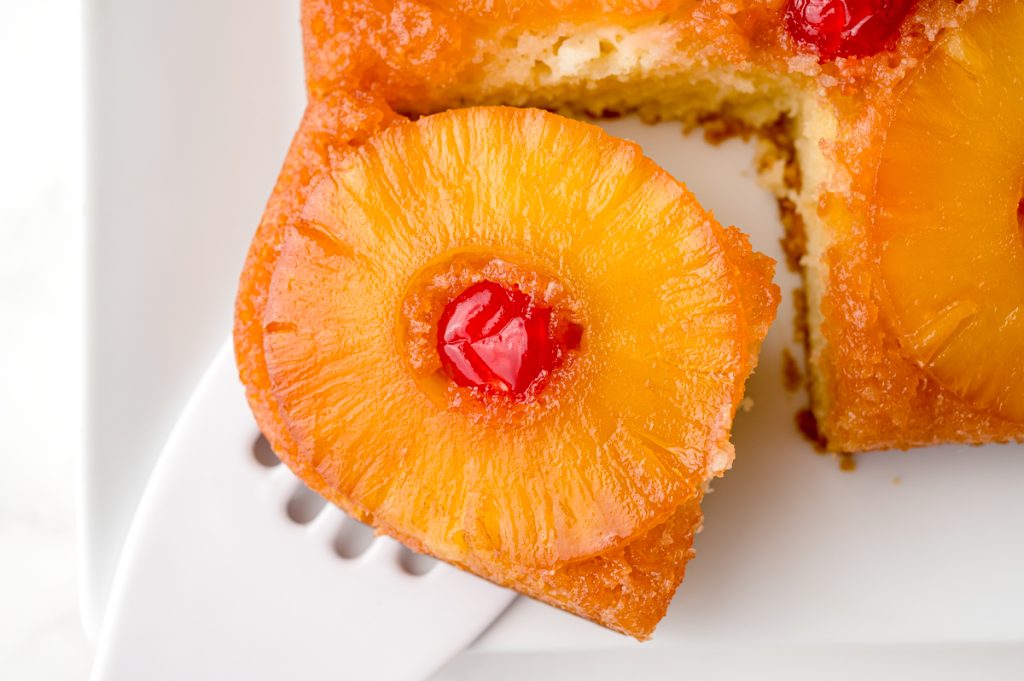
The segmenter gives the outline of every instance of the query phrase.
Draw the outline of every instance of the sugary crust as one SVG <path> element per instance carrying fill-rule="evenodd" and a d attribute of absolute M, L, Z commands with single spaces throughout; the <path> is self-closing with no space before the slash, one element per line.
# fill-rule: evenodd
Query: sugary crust
<path fill-rule="evenodd" d="M 716 227 L 715 232 L 732 267 L 739 294 L 748 313 L 746 320 L 748 327 L 750 361 L 751 371 L 757 366 L 760 346 L 774 317 L 781 295 L 778 287 L 764 285 L 772 280 L 776 264 L 771 258 L 754 251 L 746 234 L 734 227 Z"/>
<path fill-rule="evenodd" d="M 879 302 L 873 278 L 876 265 L 874 254 L 864 252 L 864 243 L 853 233 L 851 238 L 833 246 L 828 253 L 830 294 L 823 298 L 823 333 L 827 343 L 822 350 L 816 368 L 819 380 L 828 386 L 828 402 L 816 405 L 817 424 L 831 451 L 854 452 L 885 448 L 904 448 L 954 442 L 969 443 L 1007 442 L 1024 438 L 1024 427 L 967 405 L 904 354 Z"/>

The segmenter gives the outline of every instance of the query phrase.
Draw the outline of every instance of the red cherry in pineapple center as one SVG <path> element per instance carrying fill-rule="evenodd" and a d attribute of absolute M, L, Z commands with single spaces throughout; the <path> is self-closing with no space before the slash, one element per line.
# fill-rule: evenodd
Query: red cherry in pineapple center
<path fill-rule="evenodd" d="M 798 42 L 816 47 L 821 59 L 828 60 L 840 57 L 859 57 L 870 56 L 890 47 L 899 36 L 902 25 L 913 6 L 915 0 L 788 0 L 785 14 L 786 28 L 791 37 Z"/>
<path fill-rule="evenodd" d="M 510 289 L 491 281 L 484 280 L 472 285 L 446 305 L 438 324 L 438 351 L 442 366 L 452 380 L 460 386 L 473 387 L 518 398 L 540 388 L 548 375 L 563 362 L 567 351 L 579 348 L 582 328 L 575 324 L 553 324 L 552 309 L 537 306 L 530 296 L 516 289 Z M 560 333 L 553 332 L 556 326 L 564 327 Z"/>

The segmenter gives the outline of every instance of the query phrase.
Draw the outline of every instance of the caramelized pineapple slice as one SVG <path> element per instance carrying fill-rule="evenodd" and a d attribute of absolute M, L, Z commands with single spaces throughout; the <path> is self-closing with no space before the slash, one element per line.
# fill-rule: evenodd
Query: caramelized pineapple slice
<path fill-rule="evenodd" d="M 767 322 L 748 308 L 773 310 L 778 300 L 767 258 L 751 253 L 742 236 L 718 226 L 681 184 L 644 157 L 636 145 L 609 137 L 598 128 L 532 109 L 477 108 L 450 111 L 387 129 L 336 162 L 285 236 L 270 284 L 263 316 L 263 346 L 271 391 L 302 468 L 313 468 L 344 507 L 414 547 L 486 574 L 502 574 L 502 565 L 553 568 L 619 547 L 668 519 L 684 504 L 697 504 L 707 479 L 730 464 L 729 428 Z"/>
<path fill-rule="evenodd" d="M 949 33 L 914 74 L 898 98 L 882 154 L 876 186 L 874 232 L 880 246 L 880 262 L 885 296 L 902 343 L 910 354 L 942 384 L 969 403 L 1016 422 L 1024 422 L 1024 232 L 1022 228 L 1022 194 L 1024 190 L 1024 2 L 1002 2 L 993 12 L 982 11 L 959 30 Z"/>

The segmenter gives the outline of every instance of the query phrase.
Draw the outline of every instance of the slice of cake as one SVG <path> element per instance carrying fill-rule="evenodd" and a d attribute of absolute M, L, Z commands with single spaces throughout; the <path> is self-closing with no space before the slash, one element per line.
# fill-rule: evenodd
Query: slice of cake
<path fill-rule="evenodd" d="M 643 156 L 636 145 L 609 137 L 600 128 L 534 109 L 483 107 L 458 109 L 409 122 L 375 114 L 372 101 L 334 99 L 326 110 L 329 129 L 311 106 L 247 263 L 239 295 L 235 337 L 239 363 L 257 422 L 280 457 L 312 488 L 354 516 L 414 548 L 627 634 L 646 638 L 662 617 L 690 558 L 705 486 L 732 464 L 731 423 L 779 298 L 770 258 L 753 253 L 744 235 L 718 225 L 682 185 Z"/>

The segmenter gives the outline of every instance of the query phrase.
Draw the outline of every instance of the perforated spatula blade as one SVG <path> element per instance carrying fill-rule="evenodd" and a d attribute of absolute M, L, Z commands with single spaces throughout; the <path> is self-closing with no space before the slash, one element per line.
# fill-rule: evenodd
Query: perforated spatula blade
<path fill-rule="evenodd" d="M 331 505 L 324 505 L 264 448 L 245 401 L 228 344 L 200 382 L 168 442 L 143 497 L 124 548 L 100 640 L 92 681 L 169 681 L 217 679 L 422 679 L 471 642 L 513 599 L 515 594 L 445 564 L 428 564 L 388 537 L 360 538 L 365 529 Z"/>

